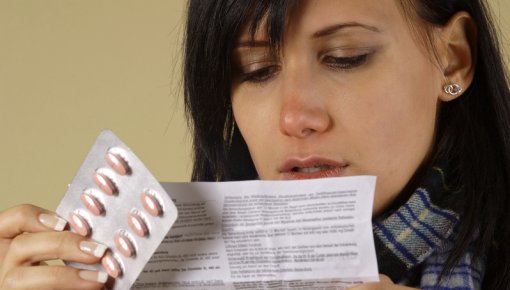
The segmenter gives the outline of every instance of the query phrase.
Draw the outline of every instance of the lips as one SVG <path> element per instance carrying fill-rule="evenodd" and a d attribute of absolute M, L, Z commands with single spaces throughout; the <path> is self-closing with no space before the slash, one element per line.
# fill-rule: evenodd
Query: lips
<path fill-rule="evenodd" d="M 278 169 L 279 172 L 283 179 L 289 180 L 302 179 L 322 178 L 329 177 L 337 177 L 345 175 L 345 170 L 348 165 L 347 163 L 320 157 L 309 157 L 305 158 L 290 158 L 283 163 Z"/>

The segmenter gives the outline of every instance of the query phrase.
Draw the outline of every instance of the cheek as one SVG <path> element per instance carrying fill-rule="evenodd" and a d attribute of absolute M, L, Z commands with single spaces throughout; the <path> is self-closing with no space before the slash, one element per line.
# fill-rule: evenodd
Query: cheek
<path fill-rule="evenodd" d="M 358 159 L 354 160 L 360 164 L 360 173 L 371 174 L 378 176 L 376 195 L 374 203 L 374 212 L 379 212 L 383 209 L 399 194 L 428 154 L 432 146 L 435 127 L 437 107 L 437 90 L 430 85 L 426 86 L 422 83 L 431 83 L 426 80 L 422 82 L 403 77 L 399 80 L 386 79 L 384 85 L 378 86 L 382 90 L 373 91 L 375 98 L 370 98 L 369 102 L 362 105 L 369 109 L 358 121 L 360 126 L 355 130 L 358 142 L 354 145 Z M 401 85 L 403 81 L 406 85 Z"/>
<path fill-rule="evenodd" d="M 370 115 L 363 119 L 361 132 L 366 132 L 366 137 L 374 141 L 367 141 L 368 144 L 376 144 L 382 152 L 381 157 L 385 157 L 384 151 L 396 151 L 403 155 L 407 150 L 415 151 L 419 151 L 424 148 L 428 148 L 431 140 L 435 124 L 437 101 L 433 98 L 434 94 L 425 94 L 412 91 L 405 91 L 396 89 L 392 91 L 391 96 L 386 96 L 376 103 L 377 110 L 373 110 Z M 400 149 L 408 149 L 401 152 Z"/>
<path fill-rule="evenodd" d="M 275 153 L 274 147 L 270 145 L 274 142 L 277 135 L 278 123 L 278 113 L 276 110 L 277 106 L 274 102 L 274 98 L 262 98 L 261 96 L 269 96 L 270 92 L 266 91 L 263 95 L 259 92 L 256 94 L 247 90 L 240 89 L 236 90 L 234 89 L 232 95 L 232 105 L 235 121 L 248 147 L 252 160 L 259 175 L 263 179 L 270 179 L 269 174 L 270 170 L 268 166 L 270 164 L 271 156 Z"/>

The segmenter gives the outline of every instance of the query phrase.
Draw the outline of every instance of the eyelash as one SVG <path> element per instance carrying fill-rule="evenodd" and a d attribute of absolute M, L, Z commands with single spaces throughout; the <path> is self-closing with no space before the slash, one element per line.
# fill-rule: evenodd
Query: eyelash
<path fill-rule="evenodd" d="M 246 73 L 242 73 L 242 82 L 260 83 L 264 82 L 268 80 L 276 74 L 280 69 L 281 68 L 277 65 L 270 65 L 265 67 Z"/>
<path fill-rule="evenodd" d="M 321 62 L 325 63 L 329 67 L 335 70 L 341 71 L 354 69 L 366 63 L 370 55 L 368 52 L 367 54 L 363 54 L 355 56 L 349 57 L 337 57 L 326 55 L 321 58 Z"/>
<path fill-rule="evenodd" d="M 328 55 L 325 55 L 320 58 L 321 62 L 325 63 L 328 67 L 334 70 L 339 71 L 345 71 L 354 69 L 366 63 L 371 53 L 369 53 L 359 55 L 350 57 L 336 57 Z M 280 65 L 271 65 L 249 72 L 241 74 L 241 82 L 262 83 L 272 78 L 280 69 Z"/>

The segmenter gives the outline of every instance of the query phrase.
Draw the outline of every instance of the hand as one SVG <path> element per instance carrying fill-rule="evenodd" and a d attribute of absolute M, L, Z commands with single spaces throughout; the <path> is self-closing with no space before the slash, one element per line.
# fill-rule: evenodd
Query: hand
<path fill-rule="evenodd" d="M 49 211 L 30 205 L 22 205 L 0 212 L 0 290 L 30 289 L 56 289 L 60 290 L 73 289 L 102 289 L 107 276 L 104 272 L 82 270 L 66 266 L 55 265 L 51 266 L 47 265 L 44 261 L 59 259 L 89 264 L 98 263 L 105 251 L 106 247 L 69 231 L 63 231 L 66 225 L 66 221 Z"/>
<path fill-rule="evenodd" d="M 379 275 L 379 277 L 380 281 L 375 283 L 366 283 L 359 285 L 355 287 L 349 288 L 349 290 L 407 290 L 416 289 L 404 286 L 396 285 L 392 282 L 390 278 L 384 275 Z"/>

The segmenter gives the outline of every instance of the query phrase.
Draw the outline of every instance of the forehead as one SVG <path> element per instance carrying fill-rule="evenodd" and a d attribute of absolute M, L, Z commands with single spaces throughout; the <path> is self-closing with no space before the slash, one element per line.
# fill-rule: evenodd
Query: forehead
<path fill-rule="evenodd" d="M 321 29 L 341 23 L 360 23 L 364 25 L 376 27 L 382 31 L 393 31 L 397 33 L 402 33 L 406 28 L 408 23 L 405 21 L 401 7 L 400 0 L 302 0 L 298 0 L 296 6 L 288 14 L 287 27 L 284 29 L 286 34 L 298 32 L 307 35 L 312 35 Z M 263 39 L 267 38 L 267 31 L 271 29 L 266 26 L 267 15 L 263 17 L 255 34 L 255 39 Z M 241 35 L 241 40 L 247 40 L 251 37 L 250 30 L 250 25 L 245 25 Z"/>
<path fill-rule="evenodd" d="M 312 0 L 308 1 L 301 1 L 299 6 L 295 12 L 295 16 L 291 20 L 289 28 L 295 28 L 300 30 L 306 34 L 312 34 L 319 29 L 339 23 L 349 23 L 354 22 L 366 25 L 377 27 L 382 31 L 391 30 L 402 28 L 404 21 L 400 8 L 397 4 L 397 0 Z"/>

